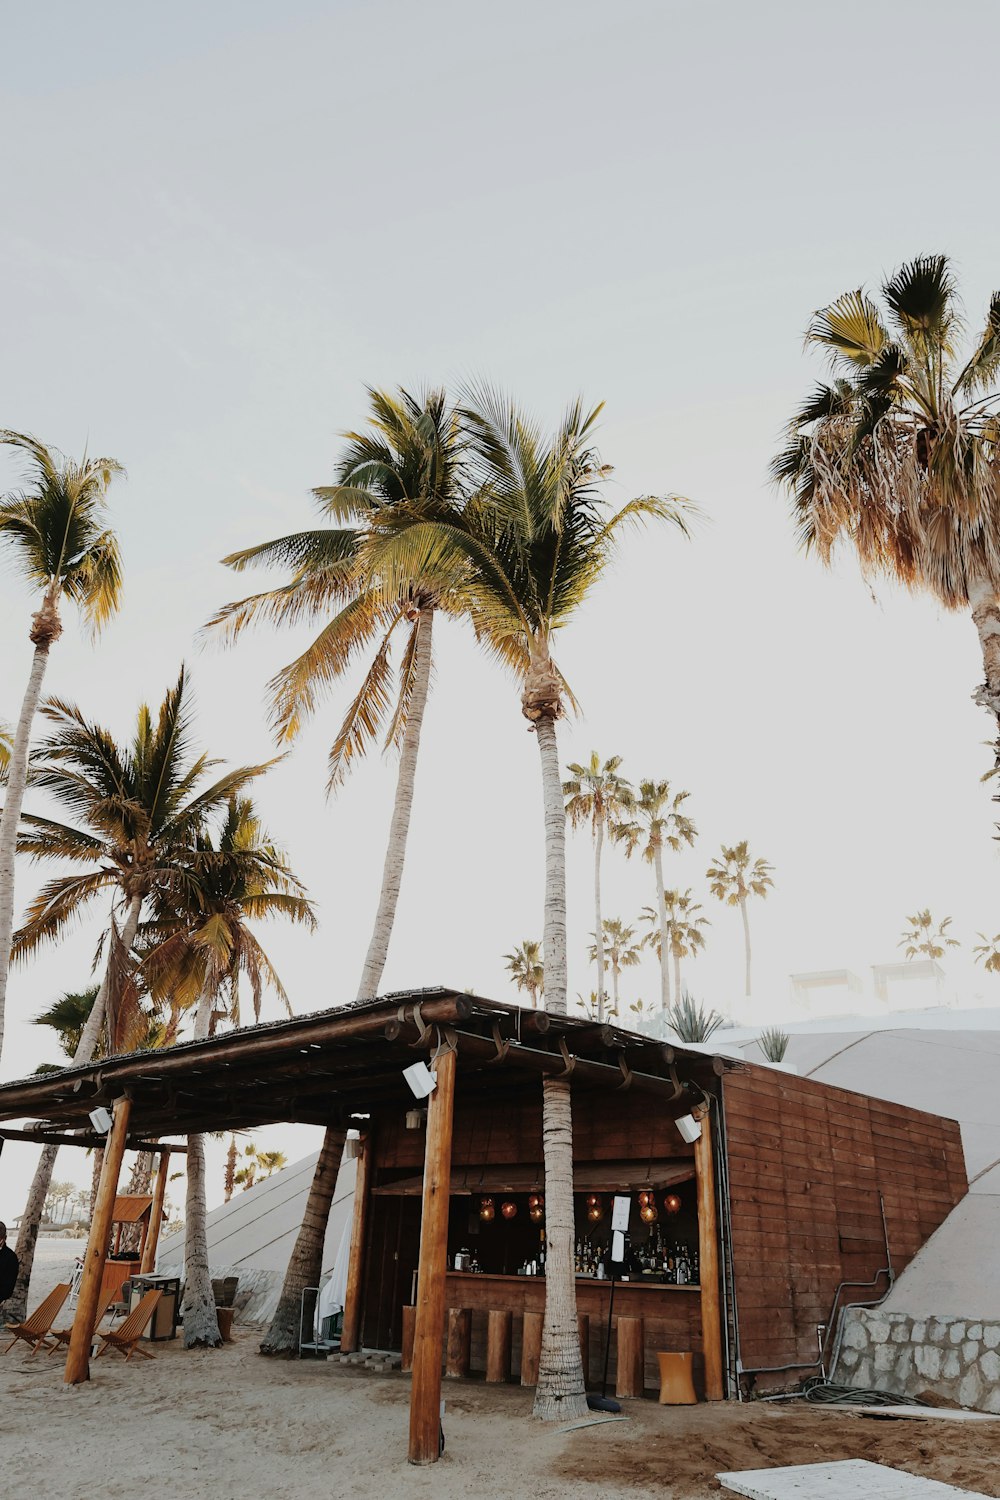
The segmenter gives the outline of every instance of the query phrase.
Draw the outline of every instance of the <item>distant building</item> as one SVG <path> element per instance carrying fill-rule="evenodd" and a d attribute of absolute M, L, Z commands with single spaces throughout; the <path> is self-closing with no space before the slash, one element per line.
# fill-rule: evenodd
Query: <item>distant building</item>
<path fill-rule="evenodd" d="M 876 997 L 890 1008 L 901 1008 L 893 1003 L 892 988 L 904 985 L 908 992 L 902 1002 L 902 1009 L 913 1005 L 916 998 L 913 987 L 919 984 L 925 991 L 928 1004 L 938 1005 L 942 1003 L 942 987 L 944 979 L 944 971 L 935 959 L 898 961 L 872 966 L 874 989 Z"/>

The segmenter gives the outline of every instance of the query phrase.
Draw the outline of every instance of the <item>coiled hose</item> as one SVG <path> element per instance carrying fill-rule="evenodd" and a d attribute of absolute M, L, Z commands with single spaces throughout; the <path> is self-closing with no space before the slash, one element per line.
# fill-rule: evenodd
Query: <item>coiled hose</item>
<path fill-rule="evenodd" d="M 929 1404 L 913 1397 L 880 1390 L 855 1388 L 831 1383 L 819 1377 L 812 1377 L 805 1382 L 801 1393 L 807 1401 L 825 1405 L 871 1406 L 884 1407 L 901 1405 L 919 1407 L 925 1407 Z"/>

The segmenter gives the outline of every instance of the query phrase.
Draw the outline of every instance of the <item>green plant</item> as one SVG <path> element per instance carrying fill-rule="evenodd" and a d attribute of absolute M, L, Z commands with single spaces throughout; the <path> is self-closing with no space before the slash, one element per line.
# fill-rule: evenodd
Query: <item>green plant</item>
<path fill-rule="evenodd" d="M 725 1022 L 725 1018 L 713 1009 L 707 1009 L 685 989 L 668 1011 L 668 1025 L 682 1042 L 705 1043 Z"/>
<path fill-rule="evenodd" d="M 769 1062 L 776 1063 L 783 1061 L 789 1042 L 789 1035 L 775 1027 L 763 1030 L 758 1039 L 758 1044 L 763 1055 Z"/>

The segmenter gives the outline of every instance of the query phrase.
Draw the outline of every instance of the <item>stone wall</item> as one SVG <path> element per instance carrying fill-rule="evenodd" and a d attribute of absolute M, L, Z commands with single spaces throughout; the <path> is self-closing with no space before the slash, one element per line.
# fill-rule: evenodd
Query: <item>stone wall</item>
<path fill-rule="evenodd" d="M 915 1318 L 906 1313 L 872 1309 L 852 1308 L 847 1311 L 840 1357 L 832 1378 L 836 1383 L 912 1396 L 928 1390 L 957 1402 L 962 1406 L 1000 1415 L 1000 1323 L 953 1317 Z"/>

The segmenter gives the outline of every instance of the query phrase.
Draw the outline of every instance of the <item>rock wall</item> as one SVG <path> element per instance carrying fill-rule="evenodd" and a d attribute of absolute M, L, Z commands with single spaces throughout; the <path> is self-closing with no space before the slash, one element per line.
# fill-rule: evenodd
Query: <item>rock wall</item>
<path fill-rule="evenodd" d="M 1000 1415 L 1000 1323 L 955 1317 L 914 1317 L 904 1312 L 856 1308 L 847 1311 L 840 1356 L 832 1380 L 857 1388 L 871 1388 L 913 1397 L 928 1390 L 958 1402 L 961 1406 Z"/>

